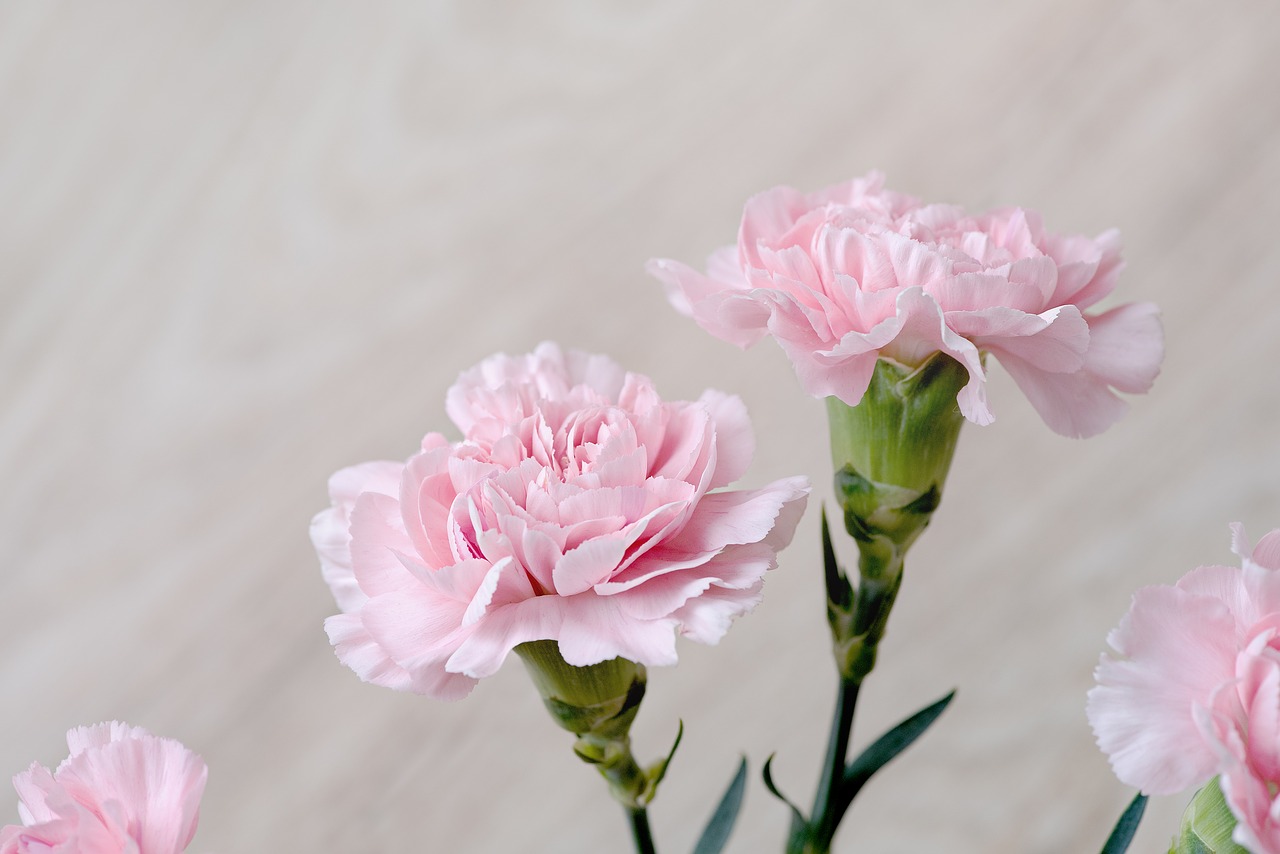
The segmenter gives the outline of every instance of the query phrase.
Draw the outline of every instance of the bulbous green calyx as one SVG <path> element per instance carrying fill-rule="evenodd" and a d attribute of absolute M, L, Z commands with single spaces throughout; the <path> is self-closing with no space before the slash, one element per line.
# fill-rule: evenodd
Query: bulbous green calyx
<path fill-rule="evenodd" d="M 827 556 L 828 615 L 837 667 L 843 679 L 859 683 L 874 667 L 877 648 L 899 588 L 906 551 L 927 525 L 939 504 L 963 422 L 956 396 L 969 379 L 967 369 L 950 357 L 939 352 L 914 369 L 885 359 L 878 360 L 868 388 L 858 406 L 849 406 L 833 396 L 827 399 L 835 488 L 847 529 L 859 547 L 859 582 L 856 592 L 837 566 L 828 541 L 823 543 Z"/>
<path fill-rule="evenodd" d="M 1234 842 L 1231 836 L 1238 822 L 1227 805 L 1219 784 L 1219 779 L 1215 777 L 1194 796 L 1183 815 L 1181 828 L 1170 850 L 1170 854 L 1248 854 L 1247 850 Z"/>
<path fill-rule="evenodd" d="M 878 360 L 866 393 L 857 406 L 850 407 L 835 397 L 827 398 L 833 464 L 836 472 L 836 488 L 852 536 L 888 535 L 904 548 L 919 534 L 939 502 L 964 420 L 956 403 L 957 395 L 969 379 L 967 369 L 950 357 L 939 352 L 914 369 L 884 359 Z"/>
<path fill-rule="evenodd" d="M 584 667 L 571 666 L 562 658 L 557 641 L 544 640 L 520 644 L 515 650 L 525 665 L 547 709 L 557 724 L 577 736 L 573 750 L 584 761 L 595 766 L 608 782 L 612 796 L 630 810 L 640 809 L 651 801 L 664 774 L 671 755 L 646 769 L 640 767 L 631 752 L 629 732 L 645 693 L 646 671 L 643 665 L 623 658 L 617 658 Z"/>

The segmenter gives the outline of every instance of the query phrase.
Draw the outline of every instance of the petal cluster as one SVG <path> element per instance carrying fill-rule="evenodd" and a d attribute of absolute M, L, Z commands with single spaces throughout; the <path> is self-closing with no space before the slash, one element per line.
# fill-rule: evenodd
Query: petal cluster
<path fill-rule="evenodd" d="M 1115 392 L 1142 393 L 1151 387 L 1164 353 L 1157 308 L 1151 304 L 1128 304 L 1096 315 L 1084 312 L 1113 291 L 1121 265 L 1118 234 L 1111 230 L 1094 239 L 1046 232 L 1036 212 L 1009 208 L 974 216 L 953 205 L 927 204 L 883 188 L 883 176 L 874 174 L 807 195 L 783 186 L 753 197 L 745 207 L 737 243 L 712 255 L 705 275 L 673 260 L 652 260 L 647 269 L 665 284 L 672 304 L 712 334 L 744 348 L 771 334 L 783 347 L 808 393 L 857 405 L 866 390 L 877 358 L 884 357 L 914 367 L 936 351 L 948 354 L 967 368 L 970 379 L 957 398 L 965 418 L 983 425 L 994 420 L 986 398 L 985 353 L 999 359 L 1052 430 L 1068 436 L 1093 436 L 1120 418 L 1127 406 Z"/>
<path fill-rule="evenodd" d="M 195 833 L 207 772 L 204 761 L 177 741 L 156 737 L 145 730 L 115 721 L 71 730 L 66 734 L 70 755 L 53 772 L 37 763 L 14 777 L 22 825 L 9 825 L 0 830 L 0 853 L 59 852 L 86 854 L 171 854 L 185 850 Z"/>
<path fill-rule="evenodd" d="M 1121 780 L 1150 794 L 1170 794 L 1201 785 L 1218 774 L 1227 803 L 1239 821 L 1235 840 L 1256 853 L 1280 854 L 1280 753 L 1280 530 L 1273 531 L 1251 548 L 1240 525 L 1234 525 L 1233 548 L 1241 559 L 1241 567 L 1205 566 L 1192 571 L 1173 586 L 1152 586 L 1138 591 L 1126 616 L 1107 639 L 1117 655 L 1102 657 L 1088 701 L 1088 715 L 1099 744 Z"/>
<path fill-rule="evenodd" d="M 513 647 L 528 641 L 555 639 L 566 662 L 582 667 L 620 656 L 647 665 L 674 664 L 676 633 L 704 643 L 716 643 L 733 618 L 755 606 L 765 573 L 776 565 L 776 553 L 790 541 L 810 490 L 805 478 L 784 479 L 755 490 L 720 490 L 743 474 L 753 454 L 753 436 L 740 399 L 709 390 L 696 402 L 663 402 L 645 376 L 627 372 L 606 357 L 570 351 L 545 342 L 529 355 L 492 357 L 462 374 L 447 396 L 447 412 L 464 436 L 458 443 L 432 432 L 423 441 L 421 451 L 404 463 L 372 462 L 339 471 L 330 481 L 332 507 L 314 517 L 311 534 L 341 613 L 326 620 L 326 629 L 340 659 L 368 682 L 448 699 L 466 695 L 477 679 L 495 673 Z"/>

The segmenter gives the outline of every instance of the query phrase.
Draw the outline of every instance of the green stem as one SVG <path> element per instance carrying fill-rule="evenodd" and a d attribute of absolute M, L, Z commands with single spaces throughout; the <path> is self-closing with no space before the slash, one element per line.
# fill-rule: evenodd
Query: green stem
<path fill-rule="evenodd" d="M 858 641 L 845 678 L 860 684 L 874 668 L 879 644 L 884 635 L 889 617 L 901 585 L 903 573 L 903 550 L 887 539 L 876 538 L 869 542 L 859 542 L 859 567 L 860 577 L 854 605 L 853 634 Z"/>
<path fill-rule="evenodd" d="M 851 802 L 841 793 L 858 696 L 862 682 L 875 667 L 877 650 L 901 584 L 903 565 L 902 549 L 884 537 L 859 541 L 859 584 L 853 605 L 851 655 L 840 678 L 825 757 L 812 811 L 805 834 L 788 842 L 787 854 L 828 854 L 833 838 Z"/>
<path fill-rule="evenodd" d="M 804 854 L 826 854 L 847 806 L 837 803 L 836 794 L 844 775 L 860 683 L 841 678 L 839 685 L 825 757 L 811 818 L 809 837 L 800 851 Z"/>
<path fill-rule="evenodd" d="M 637 854 L 656 854 L 655 848 L 647 816 L 647 809 L 641 805 L 636 807 L 625 807 L 628 817 Z"/>

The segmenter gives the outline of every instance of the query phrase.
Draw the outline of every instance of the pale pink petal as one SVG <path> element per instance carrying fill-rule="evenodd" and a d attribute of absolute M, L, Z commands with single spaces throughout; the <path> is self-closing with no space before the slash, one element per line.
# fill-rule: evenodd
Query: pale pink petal
<path fill-rule="evenodd" d="M 67 737 L 70 754 L 52 774 L 37 764 L 14 779 L 21 801 L 19 811 L 25 826 L 11 825 L 0 831 L 0 851 L 10 854 L 21 852 L 63 852 L 67 854 L 177 854 L 186 848 L 195 833 L 207 770 L 202 760 L 178 742 L 150 735 L 146 730 L 115 721 L 71 730 Z"/>
<path fill-rule="evenodd" d="M 809 488 L 803 477 L 780 481 L 753 492 L 707 492 L 741 476 L 753 455 L 753 433 L 740 399 L 709 391 L 697 402 L 663 402 L 647 378 L 623 372 L 613 361 L 546 344 L 527 356 L 495 356 L 464 372 L 450 391 L 446 408 L 466 435 L 455 444 L 430 436 L 386 491 L 356 493 L 347 516 L 318 523 L 345 526 L 350 567 L 361 594 L 342 600 L 347 612 L 325 623 L 339 658 L 367 681 L 449 699 L 466 693 L 476 679 L 494 673 L 514 647 L 527 641 L 555 640 L 567 662 L 581 666 L 620 656 L 646 664 L 674 664 L 676 632 L 717 639 L 730 618 L 748 608 L 758 596 L 759 577 L 776 564 L 776 551 L 791 540 Z M 831 306 L 826 294 L 808 293 L 809 305 L 792 304 L 801 327 Z M 684 628 L 676 612 L 687 612 L 698 625 Z M 705 610 L 689 606 L 703 595 L 712 597 Z M 795 238 L 807 225 L 797 222 L 786 237 Z"/>
<path fill-rule="evenodd" d="M 846 297 L 864 287 L 882 289 L 889 283 L 896 283 L 896 275 L 890 254 L 883 242 L 854 228 L 844 227 L 834 227 L 821 230 L 815 252 L 824 282 L 841 284 L 842 296 Z"/>
<path fill-rule="evenodd" d="M 126 819 L 130 837 L 137 841 L 141 854 L 163 854 L 182 851 L 195 835 L 200 802 L 207 776 L 207 768 L 201 759 L 178 742 L 118 727 L 111 742 L 87 748 L 72 756 L 58 768 L 57 780 L 75 800 L 83 804 L 118 802 Z"/>
<path fill-rule="evenodd" d="M 758 543 L 743 546 L 729 547 L 706 562 L 688 569 L 678 569 L 653 575 L 634 585 L 610 587 L 622 590 L 616 595 L 621 607 L 631 616 L 647 620 L 660 619 L 674 613 L 688 602 L 715 587 L 741 590 L 751 587 L 776 565 L 776 553 L 766 546 Z"/>
<path fill-rule="evenodd" d="M 808 497 L 812 490 L 812 486 L 807 477 L 798 476 L 775 481 L 764 488 L 781 490 L 786 492 L 781 509 L 775 519 L 773 529 L 761 542 L 776 552 L 783 550 L 790 545 L 798 525 L 806 509 Z"/>
<path fill-rule="evenodd" d="M 1258 675 L 1257 686 L 1248 702 L 1248 757 L 1253 771 L 1265 780 L 1280 781 L 1280 664 L 1269 658 L 1253 654 L 1252 658 L 1260 665 L 1263 672 Z"/>
<path fill-rule="evenodd" d="M 714 438 L 717 450 L 715 471 L 708 486 L 712 489 L 727 486 L 740 478 L 747 470 L 755 451 L 755 439 L 745 404 L 740 397 L 708 389 L 698 400 L 707 408 L 714 426 Z"/>
<path fill-rule="evenodd" d="M 1153 306 L 1122 306 L 1096 318 L 1082 318 L 1082 312 L 1112 291 L 1121 267 L 1118 234 L 1111 230 L 1096 238 L 1048 233 L 1035 212 L 1012 208 L 972 217 L 956 206 L 928 205 L 884 189 L 879 175 L 805 194 L 787 187 L 774 188 L 747 201 L 739 231 L 736 271 L 723 251 L 706 277 L 672 261 L 650 262 L 649 271 L 666 284 L 678 309 L 716 336 L 746 347 L 768 332 L 784 348 L 805 391 L 816 397 L 834 396 L 853 407 L 862 399 L 878 357 L 919 366 L 936 351 L 952 356 L 970 371 L 971 380 L 956 396 L 965 418 L 981 425 L 992 422 L 981 358 L 986 351 L 998 353 L 1050 427 L 1069 436 L 1096 434 L 1120 417 L 1127 408 L 1112 390 L 1138 394 L 1150 388 L 1164 353 L 1159 325 Z M 914 290 L 926 295 L 930 308 L 917 296 L 901 299 Z M 940 321 L 939 310 L 947 316 L 951 329 Z"/>
<path fill-rule="evenodd" d="M 797 503 L 801 513 L 809 490 L 807 479 L 793 478 L 775 482 L 757 490 L 743 490 L 707 494 L 698 505 L 686 527 L 670 543 L 671 549 L 693 553 L 718 551 L 728 545 L 761 542 L 773 532 L 779 517 L 787 506 Z M 788 542 L 799 517 L 795 512 L 787 514 L 786 525 L 780 535 Z"/>
<path fill-rule="evenodd" d="M 757 248 L 762 270 L 768 273 L 778 283 L 787 282 L 786 288 L 799 296 L 799 292 L 808 292 L 813 297 L 822 296 L 823 278 L 806 248 L 792 245 L 777 249 L 772 249 L 761 246 Z"/>
<path fill-rule="evenodd" d="M 1044 310 L 1046 303 L 1043 294 L 1044 279 L 1051 279 L 1057 270 L 1048 259 L 1043 259 L 1044 265 L 1038 268 L 1026 268 L 1030 260 L 1019 262 L 1007 270 L 972 272 L 946 276 L 927 283 L 924 289 L 939 305 L 944 312 L 980 313 L 1001 308 L 1023 315 L 1036 315 Z M 1017 270 L 1030 281 L 1020 282 L 1011 279 L 1012 270 Z"/>
<path fill-rule="evenodd" d="M 48 800 L 58 789 L 50 770 L 34 761 L 27 771 L 14 775 L 13 784 L 19 798 L 19 813 L 25 825 L 31 825 L 54 820 L 58 814 L 48 805 Z"/>
<path fill-rule="evenodd" d="M 413 583 L 413 576 L 405 567 L 399 555 L 413 553 L 413 545 L 404 530 L 400 506 L 394 497 L 373 493 L 364 493 L 357 501 L 351 515 L 351 552 L 354 575 L 363 593 L 370 597 Z"/>
<path fill-rule="evenodd" d="M 310 528 L 310 536 L 321 562 L 322 574 L 340 607 L 345 611 L 357 607 L 366 597 L 360 590 L 351 567 L 350 542 L 350 513 L 361 492 L 371 492 L 394 495 L 400 474 L 404 467 L 402 463 L 378 461 L 342 469 L 330 478 L 329 488 L 333 506 L 319 513 L 313 518 Z"/>
<path fill-rule="evenodd" d="M 1089 349 L 1085 361 L 1085 369 L 1092 375 L 1119 390 L 1128 393 L 1144 393 L 1149 390 L 1159 372 L 1164 353 L 1163 334 L 1158 308 L 1149 302 L 1121 306 L 1099 315 L 1087 317 L 1090 333 Z"/>
<path fill-rule="evenodd" d="M 1208 780 L 1215 772 L 1217 758 L 1212 747 L 1201 737 L 1192 712 L 1194 704 L 1207 703 L 1217 687 L 1235 678 L 1235 624 L 1231 614 L 1222 601 L 1167 587 L 1148 587 L 1136 592 L 1132 609 L 1107 639 L 1120 658 L 1103 657 L 1094 675 L 1098 683 L 1089 693 L 1087 712 L 1100 748 L 1109 756 L 1118 779 L 1153 795 L 1175 793 Z"/>
<path fill-rule="evenodd" d="M 1122 246 L 1118 230 L 1111 229 L 1092 239 L 1079 235 L 1064 236 L 1046 235 L 1044 242 L 1046 250 L 1059 264 L 1059 284 L 1052 298 L 1057 303 L 1071 303 L 1082 309 L 1088 308 L 1111 293 L 1124 266 L 1120 254 Z"/>
<path fill-rule="evenodd" d="M 1073 438 L 1086 438 L 1100 433 L 1120 419 L 1128 409 L 1128 405 L 1111 391 L 1105 381 L 1083 370 L 1068 374 L 1043 371 L 1008 353 L 1001 353 L 1000 361 L 1047 425 L 1061 435 Z"/>
<path fill-rule="evenodd" d="M 564 598 L 557 596 L 538 596 L 523 602 L 496 609 L 474 627 L 474 631 L 460 643 L 445 665 L 448 672 L 464 674 L 473 678 L 481 678 L 495 674 L 509 653 L 521 643 L 538 640 L 557 639 L 563 620 Z"/>
<path fill-rule="evenodd" d="M 585 591 L 609 578 L 621 562 L 625 551 L 625 543 L 619 538 L 603 537 L 586 541 L 563 556 L 557 563 L 553 571 L 553 579 L 557 593 L 561 596 L 571 596 Z"/>
<path fill-rule="evenodd" d="M 665 284 L 669 300 L 678 311 L 694 318 L 703 329 L 720 338 L 745 349 L 765 336 L 769 312 L 767 307 L 749 296 L 744 282 L 737 287 L 721 281 L 711 279 L 678 262 L 656 258 L 647 263 L 646 270 Z"/>
<path fill-rule="evenodd" d="M 447 546 L 448 521 L 453 504 L 458 495 L 449 467 L 450 451 L 447 447 L 430 450 L 411 458 L 405 466 L 397 491 L 400 509 L 401 525 L 416 552 L 433 568 L 449 565 L 455 559 Z M 389 546 L 402 551 L 406 548 L 397 537 L 397 544 Z"/>
<path fill-rule="evenodd" d="M 935 352 L 945 352 L 965 367 L 970 376 L 970 381 L 958 394 L 957 401 L 962 414 L 968 420 L 981 425 L 989 424 L 995 419 L 987 405 L 985 392 L 986 378 L 979 351 L 973 343 L 950 329 L 937 303 L 919 288 L 911 288 L 900 292 L 896 301 L 898 315 L 902 320 L 902 326 L 897 335 L 884 351 L 903 364 L 920 365 Z"/>
<path fill-rule="evenodd" d="M 363 681 L 400 691 L 412 690 L 413 676 L 391 658 L 383 648 L 376 643 L 365 628 L 359 614 L 344 614 L 329 616 L 325 621 L 324 628 L 339 660 L 357 674 Z"/>
<path fill-rule="evenodd" d="M 1004 308 L 994 308 L 976 312 L 947 314 L 947 325 L 982 348 L 992 352 L 1003 361 L 1006 356 L 1014 356 L 1036 370 L 1054 373 L 1073 373 L 1084 367 L 1086 353 L 1090 346 L 1090 331 L 1087 322 L 1074 307 L 1066 306 L 1035 315 Z"/>
<path fill-rule="evenodd" d="M 1220 748 L 1221 766 L 1219 782 L 1228 807 L 1238 822 L 1232 834 L 1233 841 L 1256 854 L 1280 854 L 1280 801 L 1272 794 L 1275 789 L 1274 779 L 1260 773 L 1252 766 L 1247 750 L 1238 744 L 1238 733 L 1231 731 L 1227 733 L 1228 742 Z M 1231 723 L 1224 728 L 1232 729 Z"/>
<path fill-rule="evenodd" d="M 751 587 L 744 589 L 712 588 L 702 595 L 691 599 L 673 615 L 680 621 L 682 635 L 700 643 L 715 644 L 723 637 L 734 619 L 751 611 L 762 599 L 762 582 L 758 582 Z"/>
<path fill-rule="evenodd" d="M 1186 574 L 1176 584 L 1177 589 L 1201 597 L 1217 600 L 1224 604 L 1232 616 L 1234 629 L 1233 642 L 1241 649 L 1248 641 L 1246 634 L 1248 626 L 1257 621 L 1259 615 L 1252 598 L 1250 587 L 1240 568 L 1213 565 L 1199 567 Z"/>
<path fill-rule="evenodd" d="M 1280 570 L 1280 530 L 1273 530 L 1263 536 L 1251 553 L 1251 560 L 1264 569 L 1275 571 Z"/>
<path fill-rule="evenodd" d="M 779 186 L 760 193 L 750 198 L 745 205 L 739 229 L 738 243 L 740 260 L 744 265 L 761 266 L 756 248 L 762 244 L 766 246 L 776 245 L 783 235 L 790 231 L 800 217 L 811 208 L 810 202 L 799 192 L 791 187 Z"/>
<path fill-rule="evenodd" d="M 614 598 L 584 594 L 564 599 L 564 618 L 558 637 L 560 651 L 566 662 L 576 666 L 586 666 L 619 657 L 650 666 L 674 665 L 677 660 L 675 645 L 675 630 L 679 622 L 670 616 L 649 620 L 638 620 L 630 616 Z"/>

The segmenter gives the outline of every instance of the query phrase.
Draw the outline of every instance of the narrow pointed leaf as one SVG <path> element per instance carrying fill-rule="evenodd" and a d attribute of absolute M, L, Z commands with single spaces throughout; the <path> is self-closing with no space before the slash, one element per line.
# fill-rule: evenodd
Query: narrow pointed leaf
<path fill-rule="evenodd" d="M 955 696 L 954 690 L 937 701 L 905 719 L 868 746 L 857 758 L 846 767 L 839 797 L 839 808 L 843 811 L 869 779 L 881 768 L 896 757 L 919 738 L 945 710 Z"/>
<path fill-rule="evenodd" d="M 744 756 L 736 773 L 702 833 L 694 849 L 692 854 L 720 854 L 728 840 L 734 826 L 744 797 L 748 764 Z"/>
<path fill-rule="evenodd" d="M 827 596 L 830 604 L 840 608 L 847 609 L 851 607 L 853 599 L 852 588 L 845 574 L 838 563 L 832 542 L 827 517 L 823 506 L 821 514 L 821 523 L 822 545 Z"/>
<path fill-rule="evenodd" d="M 673 744 L 666 757 L 655 763 L 646 772 L 646 784 L 642 799 L 645 804 L 650 803 L 656 794 L 657 788 L 663 779 L 674 756 L 681 742 L 683 734 L 683 723 L 681 719 L 678 723 L 678 732 Z"/>
<path fill-rule="evenodd" d="M 792 817 L 789 833 L 791 839 L 803 838 L 808 832 L 808 821 L 802 811 L 797 807 L 784 795 L 779 791 L 772 778 L 771 765 L 775 755 L 770 755 L 763 766 L 762 773 L 763 780 L 768 791 L 791 809 Z"/>
<path fill-rule="evenodd" d="M 1124 854 L 1128 849 L 1137 830 L 1147 802 L 1147 796 L 1138 793 L 1123 812 L 1103 848 L 1100 854 Z"/>

